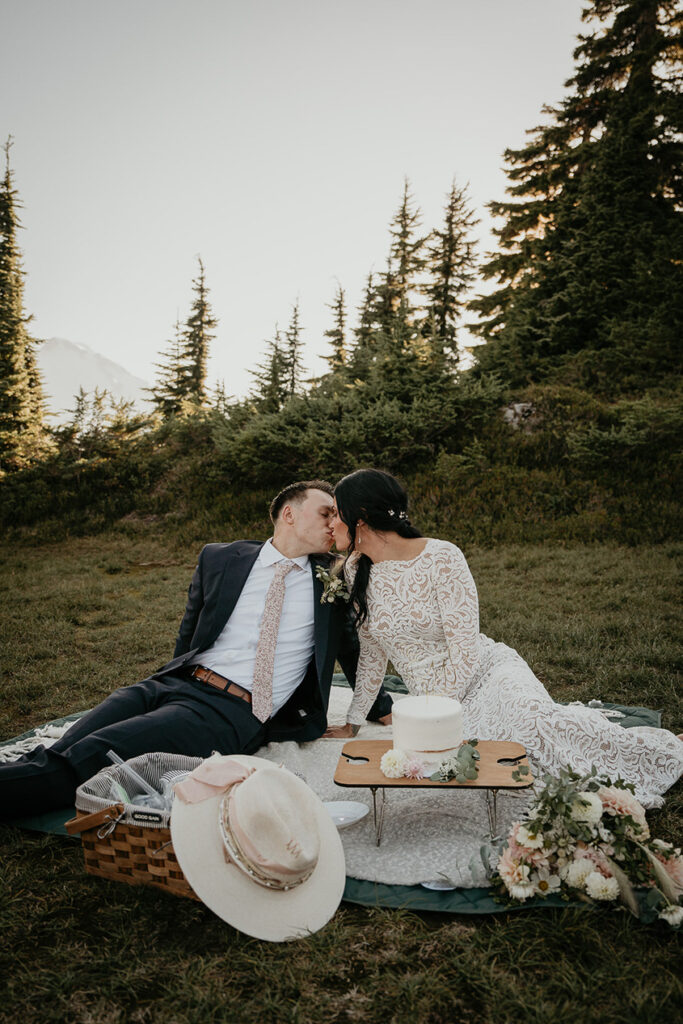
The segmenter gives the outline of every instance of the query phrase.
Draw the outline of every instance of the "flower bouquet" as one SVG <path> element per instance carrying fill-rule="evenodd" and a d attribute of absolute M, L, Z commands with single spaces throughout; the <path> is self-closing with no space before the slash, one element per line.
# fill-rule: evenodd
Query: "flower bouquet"
<path fill-rule="evenodd" d="M 673 926 L 680 925 L 683 915 L 680 899 L 683 894 L 683 856 L 672 844 L 651 838 L 644 809 L 633 794 L 634 787 L 620 779 L 613 782 L 593 768 L 590 774 L 582 776 L 568 769 L 561 769 L 558 777 L 543 775 L 525 821 L 513 824 L 497 863 L 495 881 L 502 884 L 512 900 L 523 901 L 530 897 L 553 894 L 607 903 L 619 900 L 636 916 L 641 916 L 641 907 L 635 890 L 644 890 L 645 907 Z"/>

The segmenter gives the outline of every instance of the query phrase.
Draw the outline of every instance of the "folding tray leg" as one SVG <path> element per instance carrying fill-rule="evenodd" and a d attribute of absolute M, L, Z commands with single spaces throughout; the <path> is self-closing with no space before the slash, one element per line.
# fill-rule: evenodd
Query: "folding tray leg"
<path fill-rule="evenodd" d="M 369 788 L 371 789 L 373 800 L 373 814 L 376 836 L 376 846 L 380 846 L 382 833 L 384 817 L 386 798 L 384 786 L 380 790 L 381 795 L 380 800 L 379 815 L 377 805 L 377 790 L 381 787 L 373 786 Z"/>

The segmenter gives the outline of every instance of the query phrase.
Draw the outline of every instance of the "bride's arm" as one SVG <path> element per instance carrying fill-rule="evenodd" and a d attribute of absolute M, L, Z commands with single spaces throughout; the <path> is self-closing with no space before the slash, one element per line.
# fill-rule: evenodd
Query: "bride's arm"
<path fill-rule="evenodd" d="M 354 693 L 347 714 L 347 724 L 343 727 L 331 727 L 326 731 L 325 736 L 338 738 L 355 735 L 366 719 L 369 712 L 373 705 L 383 681 L 389 659 L 381 647 L 370 637 L 366 622 L 358 629 L 359 647 L 359 654 L 356 672 Z M 345 576 L 348 587 L 352 585 L 356 567 L 353 558 L 345 566 Z"/>
<path fill-rule="evenodd" d="M 356 735 L 373 705 L 384 678 L 388 661 L 387 656 L 379 645 L 371 639 L 365 628 L 361 627 L 359 634 L 360 650 L 357 667 L 354 693 L 347 714 L 347 722 L 345 726 L 339 727 L 332 726 L 327 729 L 324 735 L 329 738 L 344 738 Z"/>
<path fill-rule="evenodd" d="M 463 554 L 456 546 L 450 544 L 435 555 L 432 571 L 432 579 L 439 607 L 450 660 L 455 673 L 456 690 L 454 696 L 460 699 L 464 697 L 479 666 L 480 653 L 478 597 L 475 583 Z"/>
<path fill-rule="evenodd" d="M 363 724 L 376 698 L 386 671 L 388 659 L 382 648 L 371 638 L 365 623 L 359 629 L 360 650 L 356 675 L 356 682 L 353 697 L 347 713 L 347 725 L 359 726 Z"/>

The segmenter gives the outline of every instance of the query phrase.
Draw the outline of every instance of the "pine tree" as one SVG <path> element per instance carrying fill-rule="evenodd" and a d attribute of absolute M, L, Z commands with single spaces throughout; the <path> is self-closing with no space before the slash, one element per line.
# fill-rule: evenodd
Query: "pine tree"
<path fill-rule="evenodd" d="M 345 291 L 339 284 L 334 299 L 332 303 L 326 304 L 333 314 L 333 327 L 324 332 L 324 336 L 330 340 L 332 354 L 324 357 L 329 364 L 332 372 L 336 372 L 345 367 L 347 359 L 346 320 Z"/>
<path fill-rule="evenodd" d="M 357 310 L 359 316 L 358 325 L 353 331 L 355 342 L 347 358 L 347 364 L 349 375 L 352 380 L 365 380 L 376 353 L 376 345 L 379 326 L 376 319 L 377 298 L 373 272 L 368 274 L 362 301 Z"/>
<path fill-rule="evenodd" d="M 602 21 L 575 49 L 576 72 L 566 85 L 572 91 L 558 107 L 544 109 L 551 122 L 532 131 L 530 144 L 520 150 L 507 150 L 510 203 L 491 203 L 489 207 L 506 221 L 497 234 L 503 251 L 484 268 L 484 276 L 497 279 L 501 287 L 472 304 L 484 318 L 477 329 L 489 344 L 480 350 L 480 365 L 501 371 L 513 384 L 544 378 L 569 365 L 584 382 L 651 381 L 674 368 L 683 319 L 680 149 L 677 145 L 683 119 L 674 70 L 680 29 L 673 0 L 595 0 L 582 17 Z"/>
<path fill-rule="evenodd" d="M 303 374 L 301 328 L 299 314 L 299 300 L 293 306 L 289 325 L 285 333 L 286 342 L 284 351 L 286 360 L 287 382 L 287 392 L 289 397 L 297 394 L 300 390 Z"/>
<path fill-rule="evenodd" d="M 5 144 L 6 167 L 0 190 L 0 473 L 24 466 L 39 454 L 43 438 L 43 402 L 41 381 L 35 358 L 34 342 L 26 330 L 31 318 L 24 314 L 23 283 L 24 276 L 16 235 L 20 225 L 16 211 L 19 204 L 10 164 L 10 151 L 12 142 L 10 137 Z"/>
<path fill-rule="evenodd" d="M 414 286 L 416 278 L 424 267 L 423 248 L 426 239 L 422 236 L 415 236 L 421 222 L 421 213 L 415 206 L 407 177 L 404 181 L 404 189 L 401 204 L 392 222 L 390 230 L 392 241 L 390 253 L 392 264 L 395 270 L 395 284 L 400 298 L 405 298 Z"/>
<path fill-rule="evenodd" d="M 25 360 L 28 379 L 32 421 L 34 429 L 34 435 L 39 441 L 39 449 L 45 448 L 45 444 L 49 445 L 44 435 L 45 426 L 44 419 L 46 412 L 46 405 L 42 374 L 39 369 L 36 356 L 36 346 L 41 343 L 32 337 L 28 337 L 25 352 Z"/>
<path fill-rule="evenodd" d="M 152 388 L 146 389 L 156 410 L 166 419 L 178 414 L 181 410 L 183 401 L 187 396 L 186 385 L 187 376 L 182 363 L 183 342 L 181 324 L 177 318 L 174 328 L 174 335 L 168 345 L 166 352 L 162 354 L 162 361 L 156 364 L 157 372 L 157 378 Z"/>
<path fill-rule="evenodd" d="M 212 313 L 208 298 L 208 290 L 205 280 L 205 272 L 202 260 L 198 257 L 199 273 L 193 284 L 194 295 L 190 315 L 186 322 L 182 335 L 182 350 L 181 354 L 183 398 L 189 399 L 198 405 L 203 405 L 207 402 L 206 384 L 207 368 L 210 343 L 215 337 L 213 331 L 217 325 Z"/>
<path fill-rule="evenodd" d="M 387 336 L 391 336 L 394 332 L 400 316 L 405 317 L 406 311 L 402 304 L 402 300 L 391 258 L 388 257 L 386 270 L 378 275 L 378 280 L 373 287 L 371 313 L 371 320 L 375 327 L 375 333 L 382 333 Z"/>
<path fill-rule="evenodd" d="M 457 328 L 466 305 L 466 296 L 474 280 L 476 264 L 475 245 L 470 233 L 478 222 L 469 204 L 466 188 L 458 188 L 454 179 L 447 199 L 443 230 L 433 230 L 428 248 L 427 266 L 429 273 L 429 280 L 422 290 L 427 299 L 426 318 L 423 324 L 423 333 L 428 336 L 436 354 L 449 353 L 452 363 L 458 361 Z"/>
<path fill-rule="evenodd" d="M 265 361 L 249 372 L 257 383 L 250 395 L 261 413 L 279 412 L 289 396 L 289 367 L 281 332 L 276 324 L 274 339 L 267 341 L 267 353 Z"/>
<path fill-rule="evenodd" d="M 415 203 L 406 177 L 401 204 L 390 225 L 391 243 L 389 264 L 380 293 L 383 305 L 381 324 L 386 333 L 396 330 L 408 337 L 412 334 L 418 310 L 414 300 L 418 290 L 418 279 L 425 266 L 424 251 L 425 237 L 417 234 L 421 221 L 421 214 Z"/>
<path fill-rule="evenodd" d="M 212 401 L 212 407 L 219 413 L 224 416 L 228 415 L 230 408 L 230 401 L 232 396 L 228 395 L 225 388 L 225 382 L 223 378 L 216 382 L 213 390 Z"/>
<path fill-rule="evenodd" d="M 358 309 L 359 317 L 359 322 L 358 326 L 354 331 L 356 346 L 362 347 L 370 343 L 372 336 L 375 332 L 376 326 L 374 319 L 375 299 L 375 295 L 374 274 L 370 272 L 366 280 L 366 284 L 362 302 Z"/>

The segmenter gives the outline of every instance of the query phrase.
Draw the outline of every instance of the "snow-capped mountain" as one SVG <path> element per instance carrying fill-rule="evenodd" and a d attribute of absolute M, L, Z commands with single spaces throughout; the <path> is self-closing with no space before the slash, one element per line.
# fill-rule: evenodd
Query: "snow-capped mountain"
<path fill-rule="evenodd" d="M 144 408 L 146 398 L 143 389 L 149 386 L 146 381 L 133 375 L 120 365 L 82 344 L 77 344 L 61 338 L 51 338 L 36 347 L 36 358 L 42 374 L 47 410 L 52 414 L 47 421 L 54 425 L 68 421 L 75 404 L 74 397 L 82 386 L 86 392 L 93 392 L 95 388 L 106 389 L 115 397 L 135 401 L 137 408 Z"/>

